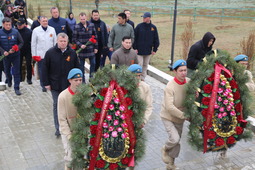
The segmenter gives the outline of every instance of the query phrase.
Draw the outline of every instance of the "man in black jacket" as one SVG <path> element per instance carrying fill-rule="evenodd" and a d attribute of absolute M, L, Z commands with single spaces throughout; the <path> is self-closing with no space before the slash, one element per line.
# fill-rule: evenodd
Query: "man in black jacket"
<path fill-rule="evenodd" d="M 100 66 L 100 63 L 103 50 L 106 50 L 108 48 L 107 45 L 108 41 L 108 37 L 107 30 L 105 22 L 103 22 L 100 18 L 99 11 L 97 10 L 93 10 L 92 13 L 92 17 L 90 21 L 91 22 L 94 24 L 97 36 L 98 42 L 98 50 L 96 54 L 95 53 L 96 58 L 95 71 L 97 71 Z"/>
<path fill-rule="evenodd" d="M 147 74 L 147 70 L 150 60 L 151 56 L 155 55 L 158 49 L 160 43 L 159 40 L 157 28 L 154 24 L 151 23 L 151 15 L 149 12 L 145 12 L 143 16 L 143 22 L 137 25 L 135 29 L 135 39 L 133 47 L 136 51 L 137 49 L 138 57 L 138 62 L 141 67 L 142 65 L 143 70 L 141 80 L 144 80 Z"/>
<path fill-rule="evenodd" d="M 70 85 L 70 84 L 67 79 L 68 74 L 71 69 L 75 68 L 79 68 L 79 61 L 76 52 L 69 47 L 68 44 L 68 38 L 67 34 L 63 33 L 59 33 L 57 37 L 57 44 L 46 52 L 42 67 L 42 77 L 43 85 L 44 85 L 46 89 L 50 90 L 52 95 L 53 100 L 53 104 L 54 122 L 56 130 L 55 134 L 58 138 L 60 136 L 57 109 L 57 103 L 59 94 Z"/>
<path fill-rule="evenodd" d="M 197 67 L 198 63 L 203 61 L 203 59 L 207 53 L 211 51 L 212 49 L 212 47 L 216 39 L 214 35 L 210 32 L 208 32 L 204 34 L 203 38 L 191 46 L 190 50 L 188 54 L 187 65 L 188 71 L 188 73 L 187 77 L 191 77 L 195 69 L 197 69 Z"/>
<path fill-rule="evenodd" d="M 125 21 L 133 27 L 133 30 L 135 26 L 133 21 L 130 20 L 131 13 L 129 9 L 125 9 L 123 12 L 125 13 L 127 17 L 127 21 Z"/>
<path fill-rule="evenodd" d="M 24 43 L 23 47 L 20 50 L 20 67 L 21 81 L 24 81 L 22 80 L 23 76 L 22 71 L 23 58 L 25 57 L 26 61 L 27 79 L 27 83 L 29 84 L 32 84 L 32 80 L 31 82 L 32 76 L 32 65 L 31 60 L 32 62 L 31 47 L 31 41 L 32 31 L 26 27 L 25 20 L 23 18 L 19 18 L 19 21 L 18 19 L 17 24 L 18 30 L 23 39 Z M 25 76 L 25 73 L 24 74 Z"/>

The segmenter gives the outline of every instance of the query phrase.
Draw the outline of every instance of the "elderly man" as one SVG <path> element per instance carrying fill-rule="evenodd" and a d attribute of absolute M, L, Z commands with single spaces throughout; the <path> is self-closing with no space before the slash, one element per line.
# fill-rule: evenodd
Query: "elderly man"
<path fill-rule="evenodd" d="M 142 78 L 142 80 L 144 80 L 147 74 L 147 70 L 150 60 L 151 56 L 155 55 L 158 49 L 160 42 L 159 44 L 159 40 L 157 28 L 154 24 L 151 23 L 151 15 L 149 12 L 145 12 L 143 16 L 143 22 L 137 25 L 137 26 L 135 29 L 135 36 L 134 49 L 137 50 L 138 58 L 139 65 L 141 65 L 143 69 Z"/>
<path fill-rule="evenodd" d="M 127 36 L 124 36 L 122 39 L 122 46 L 112 54 L 111 61 L 110 63 L 112 64 L 119 65 L 124 65 L 129 66 L 133 64 L 137 64 L 138 63 L 137 56 L 136 52 L 131 48 L 132 46 L 131 38 Z"/>
<path fill-rule="evenodd" d="M 65 170 L 71 170 L 71 166 L 70 163 L 72 159 L 71 158 L 71 153 L 70 140 L 72 133 L 72 127 L 73 119 L 76 118 L 77 113 L 77 109 L 72 102 L 73 95 L 77 92 L 76 91 L 77 87 L 82 84 L 82 77 L 83 75 L 81 70 L 76 68 L 75 68 L 71 70 L 70 71 L 67 78 L 70 84 L 70 86 L 66 89 L 60 93 L 58 100 L 58 113 L 59 127 L 64 148 L 65 152 L 66 153 L 64 157 L 65 163 Z"/>
<path fill-rule="evenodd" d="M 7 78 L 8 87 L 12 87 L 12 82 L 11 67 L 13 67 L 12 71 L 14 71 L 12 73 L 14 77 L 14 86 L 15 94 L 17 95 L 21 95 L 20 88 L 20 86 L 19 88 L 21 76 L 20 78 L 20 51 L 16 51 L 11 48 L 15 45 L 18 45 L 18 50 L 19 48 L 20 50 L 23 45 L 23 40 L 20 34 L 16 29 L 12 28 L 12 22 L 10 18 L 5 17 L 2 21 L 3 29 L 0 30 L 0 53 L 6 57 L 3 59 L 4 65 L 4 67 Z"/>
<path fill-rule="evenodd" d="M 55 46 L 56 42 L 56 33 L 54 28 L 48 25 L 48 21 L 47 17 L 43 16 L 41 16 L 39 20 L 41 25 L 35 28 L 32 33 L 31 48 L 31 52 L 34 59 L 36 55 L 39 59 L 37 62 L 38 66 L 38 70 L 40 78 L 40 84 L 42 88 L 42 91 L 45 92 L 48 90 L 44 87 L 42 79 L 42 63 L 43 63 L 46 51 L 50 49 L 51 47 Z"/>
<path fill-rule="evenodd" d="M 57 44 L 46 52 L 42 67 L 42 72 L 43 72 L 42 76 L 43 84 L 44 85 L 46 89 L 50 90 L 52 95 L 53 101 L 53 106 L 54 122 L 56 131 L 55 134 L 58 138 L 60 136 L 58 119 L 57 108 L 57 103 L 59 94 L 69 86 L 69 82 L 66 78 L 70 70 L 74 68 L 79 68 L 79 61 L 76 52 L 69 47 L 68 44 L 68 36 L 64 33 L 59 33 L 57 37 Z"/>
<path fill-rule="evenodd" d="M 255 91 L 255 83 L 254 83 L 252 74 L 249 70 L 245 70 L 244 73 L 245 74 L 249 75 L 248 76 L 248 83 L 247 81 L 246 85 L 248 88 L 250 92 Z M 239 55 L 237 55 L 234 59 L 235 61 L 243 66 L 247 69 L 248 63 L 248 56 L 247 56 L 243 54 Z"/>
<path fill-rule="evenodd" d="M 187 70 L 186 61 L 182 60 L 178 60 L 173 64 L 173 68 L 175 75 L 173 79 L 169 81 L 164 91 L 164 97 L 161 110 L 160 116 L 162 120 L 166 130 L 168 134 L 168 139 L 162 149 L 162 158 L 163 162 L 167 164 L 166 169 L 171 170 L 175 169 L 174 160 L 178 157 L 180 150 L 180 141 L 182 132 L 183 124 L 185 120 L 184 113 L 184 108 L 183 103 L 186 94 L 185 85 L 189 80 L 186 76 L 187 74 Z"/>

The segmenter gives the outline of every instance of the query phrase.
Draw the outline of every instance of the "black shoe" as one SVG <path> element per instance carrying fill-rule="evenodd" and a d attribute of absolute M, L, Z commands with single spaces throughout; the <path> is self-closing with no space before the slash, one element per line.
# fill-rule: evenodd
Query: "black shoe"
<path fill-rule="evenodd" d="M 27 82 L 30 86 L 32 83 L 32 81 L 31 80 L 27 80 Z"/>
<path fill-rule="evenodd" d="M 47 90 L 44 86 L 42 89 L 42 92 L 47 92 Z"/>
<path fill-rule="evenodd" d="M 57 138 L 61 136 L 59 135 L 61 135 L 59 131 L 57 130 L 55 133 L 55 135 Z"/>
<path fill-rule="evenodd" d="M 8 87 L 11 87 L 12 86 L 12 82 L 10 82 L 9 84 L 8 82 Z"/>
<path fill-rule="evenodd" d="M 16 95 L 21 95 L 21 94 L 20 90 L 15 90 Z"/>

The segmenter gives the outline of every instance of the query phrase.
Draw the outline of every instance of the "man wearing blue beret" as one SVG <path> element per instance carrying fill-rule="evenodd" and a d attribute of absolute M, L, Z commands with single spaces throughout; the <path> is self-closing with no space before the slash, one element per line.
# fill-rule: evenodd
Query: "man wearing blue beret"
<path fill-rule="evenodd" d="M 75 68 L 71 70 L 70 71 L 67 78 L 70 84 L 68 88 L 61 92 L 58 98 L 58 113 L 59 129 L 60 131 L 65 152 L 66 153 L 64 157 L 65 163 L 65 170 L 71 170 L 70 163 L 72 159 L 71 156 L 71 149 L 69 140 L 70 140 L 72 132 L 71 127 L 72 127 L 73 119 L 76 118 L 77 113 L 77 109 L 72 102 L 73 95 L 76 93 L 77 87 L 81 85 L 82 84 L 82 80 L 83 74 L 81 70 L 77 68 Z"/>
<path fill-rule="evenodd" d="M 169 170 L 175 169 L 174 160 L 178 157 L 180 150 L 180 141 L 182 132 L 183 124 L 186 119 L 184 115 L 184 109 L 183 102 L 185 98 L 186 94 L 185 85 L 189 80 L 189 78 L 186 78 L 187 74 L 187 65 L 185 60 L 178 60 L 173 64 L 173 68 L 175 75 L 173 79 L 169 81 L 164 91 L 164 97 L 163 101 L 160 115 L 164 125 L 168 134 L 168 139 L 162 149 L 162 158 L 163 162 L 167 164 L 166 169 Z"/>
<path fill-rule="evenodd" d="M 244 66 L 245 68 L 246 69 L 247 69 L 248 63 L 248 56 L 244 55 L 245 54 L 239 54 L 241 55 L 237 55 L 234 59 L 236 62 Z M 246 84 L 247 88 L 248 86 L 249 91 L 255 91 L 255 83 L 254 83 L 252 74 L 249 70 L 245 70 L 244 73 L 245 74 L 249 75 L 248 76 L 248 82 Z"/>
<path fill-rule="evenodd" d="M 141 97 L 145 102 L 147 105 L 144 118 L 144 122 L 143 126 L 148 122 L 149 118 L 152 113 L 152 94 L 151 89 L 149 85 L 143 81 L 141 81 L 141 79 L 142 71 L 143 71 L 141 66 L 137 64 L 133 64 L 128 67 L 128 70 L 136 74 L 137 78 L 138 78 L 139 82 L 138 86 L 140 91 Z"/>

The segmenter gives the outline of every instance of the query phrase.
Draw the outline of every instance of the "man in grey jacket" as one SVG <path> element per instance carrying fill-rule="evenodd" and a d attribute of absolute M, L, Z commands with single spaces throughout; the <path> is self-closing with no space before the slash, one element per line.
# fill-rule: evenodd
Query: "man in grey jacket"
<path fill-rule="evenodd" d="M 127 18 L 125 13 L 119 13 L 118 16 L 118 23 L 113 26 L 109 36 L 108 42 L 108 46 L 110 51 L 114 51 L 121 47 L 121 43 L 122 39 L 124 36 L 128 36 L 131 37 L 132 43 L 134 42 L 134 31 L 133 27 L 129 24 L 126 23 Z"/>

